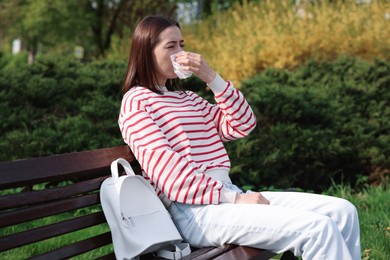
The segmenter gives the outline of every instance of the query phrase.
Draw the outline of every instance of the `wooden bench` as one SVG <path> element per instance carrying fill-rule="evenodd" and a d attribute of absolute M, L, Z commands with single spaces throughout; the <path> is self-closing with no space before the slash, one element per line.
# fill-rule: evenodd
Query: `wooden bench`
<path fill-rule="evenodd" d="M 68 259 L 77 255 L 81 259 L 92 259 L 91 252 L 93 250 L 93 258 L 102 259 L 115 259 L 112 247 L 111 235 L 103 213 L 100 206 L 99 191 L 102 181 L 110 175 L 110 165 L 112 161 L 120 157 L 129 161 L 137 174 L 141 172 L 140 166 L 127 146 L 117 147 L 28 159 L 4 162 L 0 162 L 0 258 L 5 259 L 11 256 L 22 259 L 28 258 L 37 259 Z M 195 249 L 186 259 L 268 259 L 276 254 L 271 252 L 247 247 L 232 245 L 225 245 L 221 247 Z M 28 247 L 23 254 L 18 251 L 13 254 L 12 250 L 19 250 L 24 246 Z M 154 259 L 151 254 L 140 257 L 142 259 Z M 289 259 L 290 255 L 284 255 L 282 259 Z M 53 241 L 54 236 L 58 239 Z M 64 238 L 67 234 L 69 238 Z"/>

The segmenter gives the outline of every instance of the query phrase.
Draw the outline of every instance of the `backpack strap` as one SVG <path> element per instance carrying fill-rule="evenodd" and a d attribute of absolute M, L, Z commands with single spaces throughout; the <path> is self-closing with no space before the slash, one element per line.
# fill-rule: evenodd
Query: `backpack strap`
<path fill-rule="evenodd" d="M 111 163 L 111 169 L 112 179 L 112 183 L 115 183 L 118 179 L 119 177 L 118 168 L 119 163 L 123 168 L 125 170 L 126 174 L 131 176 L 135 176 L 135 174 L 129 162 L 122 158 L 119 158 L 117 159 Z"/>
<path fill-rule="evenodd" d="M 183 258 L 191 253 L 190 245 L 187 243 L 180 243 L 176 244 L 173 244 L 169 245 L 162 249 L 155 252 L 155 254 L 157 257 L 161 257 L 161 258 L 174 260 Z"/>

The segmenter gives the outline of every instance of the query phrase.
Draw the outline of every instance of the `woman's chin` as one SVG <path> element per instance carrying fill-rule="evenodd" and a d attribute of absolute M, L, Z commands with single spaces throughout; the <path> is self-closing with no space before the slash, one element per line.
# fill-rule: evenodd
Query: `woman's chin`
<path fill-rule="evenodd" d="M 175 73 L 174 75 L 171 76 L 167 79 L 178 79 L 178 77 Z"/>

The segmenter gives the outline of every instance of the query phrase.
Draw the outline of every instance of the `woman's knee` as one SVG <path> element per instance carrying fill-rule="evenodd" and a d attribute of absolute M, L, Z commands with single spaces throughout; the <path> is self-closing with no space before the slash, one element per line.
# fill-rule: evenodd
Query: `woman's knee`
<path fill-rule="evenodd" d="M 335 208 L 333 212 L 330 217 L 332 218 L 337 225 L 340 231 L 343 235 L 345 237 L 349 237 L 352 232 L 359 229 L 359 222 L 357 209 L 352 203 L 347 200 L 343 199 L 338 199 L 334 206 Z"/>
<path fill-rule="evenodd" d="M 317 220 L 317 231 L 314 237 L 313 237 L 319 244 L 328 243 L 336 237 L 340 236 L 340 231 L 337 224 L 332 218 L 325 216 L 319 216 Z"/>
<path fill-rule="evenodd" d="M 357 208 L 349 201 L 345 199 L 339 198 L 341 199 L 338 199 L 334 206 L 336 207 L 335 213 L 336 212 L 337 212 L 342 216 L 348 216 L 348 218 L 353 217 L 357 217 L 358 211 L 357 213 Z"/>

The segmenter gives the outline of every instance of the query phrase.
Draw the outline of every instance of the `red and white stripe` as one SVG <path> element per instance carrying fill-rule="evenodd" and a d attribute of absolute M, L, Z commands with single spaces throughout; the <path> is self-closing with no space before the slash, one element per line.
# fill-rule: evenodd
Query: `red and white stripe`
<path fill-rule="evenodd" d="M 119 125 L 124 140 L 130 147 L 143 169 L 145 178 L 149 180 L 156 189 L 159 195 L 163 194 L 173 201 L 194 204 L 219 204 L 222 183 L 204 174 L 208 170 L 225 168 L 226 170 L 230 169 L 230 161 L 222 142 L 236 139 L 246 136 L 256 125 L 256 118 L 250 107 L 240 91 L 234 88 L 229 81 L 224 91 L 215 96 L 216 104 L 211 104 L 192 92 L 177 92 L 167 91 L 162 94 L 157 94 L 143 87 L 133 87 L 123 97 L 119 120 Z"/>

